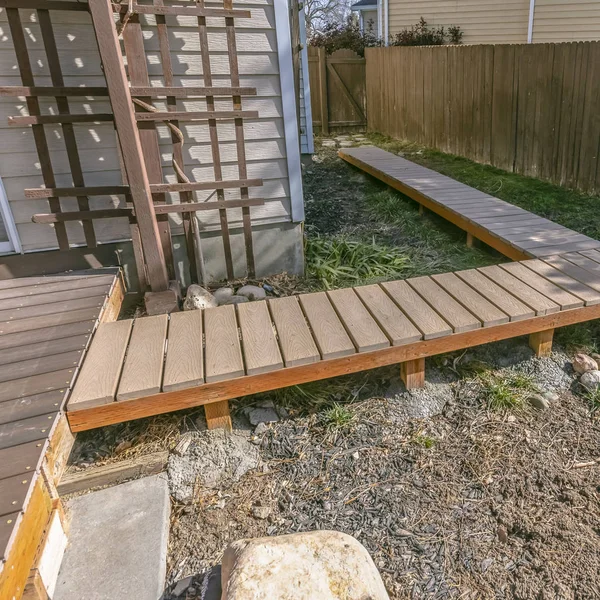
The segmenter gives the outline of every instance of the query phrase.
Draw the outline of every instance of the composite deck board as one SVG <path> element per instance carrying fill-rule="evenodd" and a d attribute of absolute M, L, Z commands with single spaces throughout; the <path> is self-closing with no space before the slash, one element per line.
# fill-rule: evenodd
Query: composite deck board
<path fill-rule="evenodd" d="M 241 350 L 235 307 L 230 305 L 220 307 L 205 309 L 204 314 L 205 344 L 205 377 L 207 382 L 220 381 L 245 375 L 244 365 Z"/>
<path fill-rule="evenodd" d="M 45 442 L 54 426 L 59 416 L 59 412 L 54 412 L 25 419 L 22 419 L 18 421 L 0 425 L 0 450 L 14 446 L 34 441 L 41 441 Z"/>
<path fill-rule="evenodd" d="M 321 357 L 296 296 L 268 299 L 271 316 L 275 325 L 281 349 L 282 356 L 286 367 L 296 366 L 318 362 Z"/>
<path fill-rule="evenodd" d="M 203 345 L 203 315 L 201 310 L 192 310 L 183 312 L 171 313 L 168 330 L 168 340 L 163 379 L 162 391 L 173 391 L 199 385 L 204 382 Z"/>
<path fill-rule="evenodd" d="M 445 273 L 431 276 L 435 281 L 450 294 L 453 298 L 464 306 L 482 322 L 484 327 L 505 323 L 509 321 L 509 316 L 470 287 L 453 273 Z"/>
<path fill-rule="evenodd" d="M 22 474 L 0 480 L 0 517 L 12 513 L 16 510 L 21 510 L 24 508 L 32 480 L 37 475 L 34 473 Z"/>
<path fill-rule="evenodd" d="M 438 206 L 440 214 L 466 230 L 484 237 L 484 241 L 513 258 L 533 257 L 600 248 L 600 243 L 586 236 L 576 237 L 570 241 L 565 240 L 561 243 L 554 243 L 551 238 L 541 245 L 537 241 L 537 234 L 542 233 L 551 222 L 528 211 L 454 180 L 437 172 L 375 147 L 342 148 L 338 155 L 343 159 L 405 193 L 417 201 L 423 201 L 434 213 Z M 509 240 L 501 235 L 504 228 L 508 231 L 518 225 L 530 227 L 531 238 Z M 559 230 L 565 234 L 581 236 L 565 228 Z M 481 230 L 486 230 L 485 237 Z"/>
<path fill-rule="evenodd" d="M 537 274 L 541 276 L 584 301 L 586 305 L 591 305 L 600 303 L 600 293 L 584 284 L 574 279 L 562 271 L 538 259 L 525 261 L 521 264 L 530 269 Z"/>
<path fill-rule="evenodd" d="M 81 290 L 103 286 L 111 286 L 115 277 L 114 275 L 98 275 L 98 276 L 83 278 L 67 278 L 63 277 L 61 280 L 41 283 L 34 285 L 29 285 L 21 287 L 5 288 L 0 288 L 0 301 L 4 301 L 17 298 L 27 298 L 40 297 L 38 303 L 44 303 L 42 299 L 55 293 L 60 293 L 72 290 Z"/>
<path fill-rule="evenodd" d="M 531 287 L 557 304 L 561 310 L 572 309 L 584 306 L 584 302 L 579 298 L 567 292 L 558 286 L 530 270 L 520 263 L 506 263 L 498 266 Z"/>
<path fill-rule="evenodd" d="M 379 285 L 369 285 L 355 288 L 356 292 L 393 345 L 396 346 L 407 344 L 422 339 L 421 333 L 391 299 Z"/>
<path fill-rule="evenodd" d="M 0 366 L 0 385 L 5 384 L 10 386 L 10 381 L 32 376 L 70 368 L 77 368 L 83 355 L 83 350 L 73 350 L 73 351 L 25 360 Z"/>
<path fill-rule="evenodd" d="M 478 328 L 482 326 L 482 322 L 459 303 L 430 277 L 419 277 L 406 280 L 407 282 L 420 296 L 424 298 L 431 307 L 443 317 L 445 321 L 451 325 L 455 333 L 470 331 Z"/>
<path fill-rule="evenodd" d="M 32 330 L 4 335 L 0 335 L 0 351 L 28 346 L 34 344 L 42 344 L 68 338 L 72 338 L 82 336 L 88 337 L 93 330 L 94 323 L 87 320 L 83 320 L 72 323 L 69 323 L 52 327 L 44 327 Z"/>
<path fill-rule="evenodd" d="M 590 272 L 595 273 L 600 273 L 600 262 L 597 262 L 585 255 L 580 253 L 569 253 L 561 255 L 560 257 Z M 600 259 L 600 253 L 599 255 L 599 261 Z"/>
<path fill-rule="evenodd" d="M 53 339 L 47 341 L 9 348 L 0 352 L 0 370 L 2 365 L 6 365 L 10 363 L 18 363 L 25 360 L 38 359 L 45 357 L 51 357 L 55 355 L 78 350 L 83 351 L 86 347 L 89 339 L 89 335 L 81 335 L 72 337 Z"/>
<path fill-rule="evenodd" d="M 114 399 L 122 369 L 123 363 L 133 324 L 133 320 L 123 320 L 99 325 L 79 375 L 77 384 L 70 398 L 71 405 L 78 405 L 82 406 L 93 403 L 104 403 L 113 401 Z"/>
<path fill-rule="evenodd" d="M 311 328 L 315 341 L 323 359 L 331 359 L 353 354 L 357 352 L 346 330 L 340 321 L 326 293 L 322 292 L 301 295 L 299 298 L 302 308 Z"/>
<path fill-rule="evenodd" d="M 6 400 L 0 404 L 0 425 L 34 417 L 58 411 L 62 408 L 67 394 L 67 389 L 59 389 L 20 398 Z"/>
<path fill-rule="evenodd" d="M 378 325 L 353 289 L 345 288 L 328 292 L 329 297 L 340 319 L 345 326 L 358 351 L 363 352 L 384 348 L 390 345 L 390 341 Z"/>
<path fill-rule="evenodd" d="M 45 450 L 45 445 L 36 441 L 26 443 L 0 450 L 0 480 L 4 479 L 25 473 L 34 473 L 38 467 Z"/>
<path fill-rule="evenodd" d="M 95 296 L 66 301 L 58 303 L 40 304 L 32 306 L 27 306 L 20 308 L 13 308 L 4 310 L 0 310 L 0 323 L 7 321 L 13 321 L 35 317 L 53 315 L 60 311 L 67 311 L 67 312 L 96 307 L 100 308 L 104 302 L 104 295 L 100 296 Z"/>
<path fill-rule="evenodd" d="M 452 329 L 448 323 L 434 310 L 404 281 L 395 281 L 380 284 L 386 291 L 394 301 L 413 323 L 423 335 L 426 340 L 444 336 L 452 333 Z"/>
<path fill-rule="evenodd" d="M 486 298 L 509 316 L 511 321 L 526 319 L 535 316 L 535 312 L 528 306 L 509 293 L 483 274 L 475 269 L 457 272 L 458 276 L 480 294 Z"/>
<path fill-rule="evenodd" d="M 561 307 L 547 297 L 508 272 L 495 265 L 481 268 L 478 270 L 508 292 L 515 296 L 525 304 L 533 309 L 538 316 L 555 313 L 559 311 Z"/>
<path fill-rule="evenodd" d="M 98 300 L 106 295 L 110 292 L 111 284 L 91 287 L 62 291 L 46 294 L 41 294 L 0 300 L 0 312 L 5 310 L 37 306 L 59 302 L 66 302 L 71 300 L 87 298 L 94 298 Z"/>
<path fill-rule="evenodd" d="M 133 326 L 117 392 L 116 400 L 124 400 L 159 393 L 161 389 L 168 319 L 167 314 L 163 314 L 135 320 Z"/>
<path fill-rule="evenodd" d="M 600 251 L 594 250 L 583 250 L 578 253 L 594 261 L 600 263 Z"/>
<path fill-rule="evenodd" d="M 96 320 L 101 312 L 100 307 L 92 307 L 77 310 L 73 310 L 28 318 L 23 318 L 4 322 L 0 322 L 0 336 L 23 332 L 29 332 L 35 330 L 85 321 L 88 326 Z"/>
<path fill-rule="evenodd" d="M 117 285 L 119 269 L 102 269 L 84 272 L 4 280 L 0 282 L 0 555 L 5 559 L 11 550 L 9 545 L 21 539 L 19 529 L 25 502 L 39 476 L 41 462 L 49 446 L 49 441 L 62 415 L 62 410 L 89 341 L 108 298 L 115 292 L 116 299 L 121 288 Z M 24 537 L 31 532 L 23 532 Z"/>
<path fill-rule="evenodd" d="M 554 256 L 550 257 L 546 257 L 542 260 L 548 264 L 596 291 L 600 291 L 600 273 L 588 270 L 572 263 L 563 256 Z"/>
<path fill-rule="evenodd" d="M 250 302 L 237 306 L 239 324 L 241 333 L 243 352 L 245 360 L 247 374 L 251 375 L 275 370 L 283 367 L 283 362 L 273 327 L 268 307 L 266 302 Z"/>

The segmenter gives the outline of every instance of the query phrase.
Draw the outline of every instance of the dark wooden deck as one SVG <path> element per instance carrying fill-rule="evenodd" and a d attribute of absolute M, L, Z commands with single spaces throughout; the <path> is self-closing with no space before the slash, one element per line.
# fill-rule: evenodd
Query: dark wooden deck
<path fill-rule="evenodd" d="M 339 150 L 338 154 L 343 159 L 415 200 L 430 210 L 438 214 L 513 260 L 521 260 L 532 257 L 543 257 L 572 252 L 600 248 L 600 242 L 480 191 L 441 174 L 376 147 L 358 147 Z"/>
<path fill-rule="evenodd" d="M 99 323 L 114 320 L 118 314 L 123 293 L 119 269 L 106 269 L 0 281 L 0 583 L 1 597 L 20 597 L 31 563 L 31 553 L 37 549 L 38 538 L 46 524 L 42 517 L 47 506 L 40 491 L 43 487 L 42 466 L 66 458 L 48 454 L 57 450 L 57 433 L 64 419 L 64 405 L 93 333 Z"/>
<path fill-rule="evenodd" d="M 547 331 L 546 341 L 549 349 L 554 328 L 600 317 L 600 252 L 594 250 L 566 255 L 372 285 L 307 294 L 259 302 L 129 320 L 100 325 L 69 401 L 67 414 L 72 430 L 78 431 L 183 408 L 209 404 L 251 394 L 387 365 L 419 360 L 432 355 L 517 336 Z"/>

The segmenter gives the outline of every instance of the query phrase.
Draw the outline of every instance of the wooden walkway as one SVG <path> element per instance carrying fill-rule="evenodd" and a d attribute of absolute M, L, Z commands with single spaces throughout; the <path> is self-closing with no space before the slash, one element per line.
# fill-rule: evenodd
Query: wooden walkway
<path fill-rule="evenodd" d="M 64 404 L 93 332 L 100 321 L 115 320 L 124 294 L 118 268 L 92 271 L 67 273 L 42 277 L 29 277 L 0 281 L 0 584 L 0 598 L 20 597 L 47 520 L 47 512 L 52 509 L 48 480 L 59 474 L 70 451 L 70 436 L 64 415 Z M 40 475 L 45 467 L 45 476 Z"/>
<path fill-rule="evenodd" d="M 402 376 L 409 387 L 423 384 L 423 357 L 526 334 L 533 334 L 532 345 L 539 354 L 549 350 L 554 328 L 600 317 L 600 251 L 588 250 L 559 256 L 353 288 L 335 290 L 252 303 L 129 320 L 100 325 L 68 404 L 68 420 L 74 432 L 137 418 L 205 404 L 210 425 L 213 410 L 220 420 L 227 417 L 227 399 L 396 363 L 405 363 Z"/>
<path fill-rule="evenodd" d="M 438 214 L 513 260 L 520 260 L 532 257 L 543 257 L 570 252 L 600 248 L 600 242 L 461 183 L 441 174 L 376 147 L 359 147 L 339 150 L 338 154 L 343 159 L 415 200 L 430 210 Z"/>

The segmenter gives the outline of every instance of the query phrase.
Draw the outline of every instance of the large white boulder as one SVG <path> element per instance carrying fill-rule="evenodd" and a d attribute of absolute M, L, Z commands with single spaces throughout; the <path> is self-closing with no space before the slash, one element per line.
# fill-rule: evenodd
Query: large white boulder
<path fill-rule="evenodd" d="M 333 531 L 314 531 L 281 536 L 239 540 L 229 545 L 225 552 L 222 563 L 222 600 L 390 600 L 378 571 L 366 549 L 354 538 L 344 533 Z"/>
<path fill-rule="evenodd" d="M 192 310 L 209 308 L 218 306 L 218 303 L 213 295 L 207 290 L 201 286 L 196 284 L 192 284 L 188 288 L 185 300 L 184 301 L 184 310 Z"/>

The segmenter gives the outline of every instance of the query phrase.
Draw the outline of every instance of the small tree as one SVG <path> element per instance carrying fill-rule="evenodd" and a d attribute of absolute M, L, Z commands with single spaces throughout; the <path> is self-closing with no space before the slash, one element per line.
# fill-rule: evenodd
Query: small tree
<path fill-rule="evenodd" d="M 365 47 L 383 46 L 382 40 L 370 31 L 361 32 L 357 19 L 353 15 L 349 15 L 342 23 L 338 22 L 332 21 L 325 24 L 321 31 L 315 31 L 310 35 L 309 44 L 313 46 L 324 47 L 329 55 L 339 49 L 350 49 L 362 56 L 364 56 Z"/>

